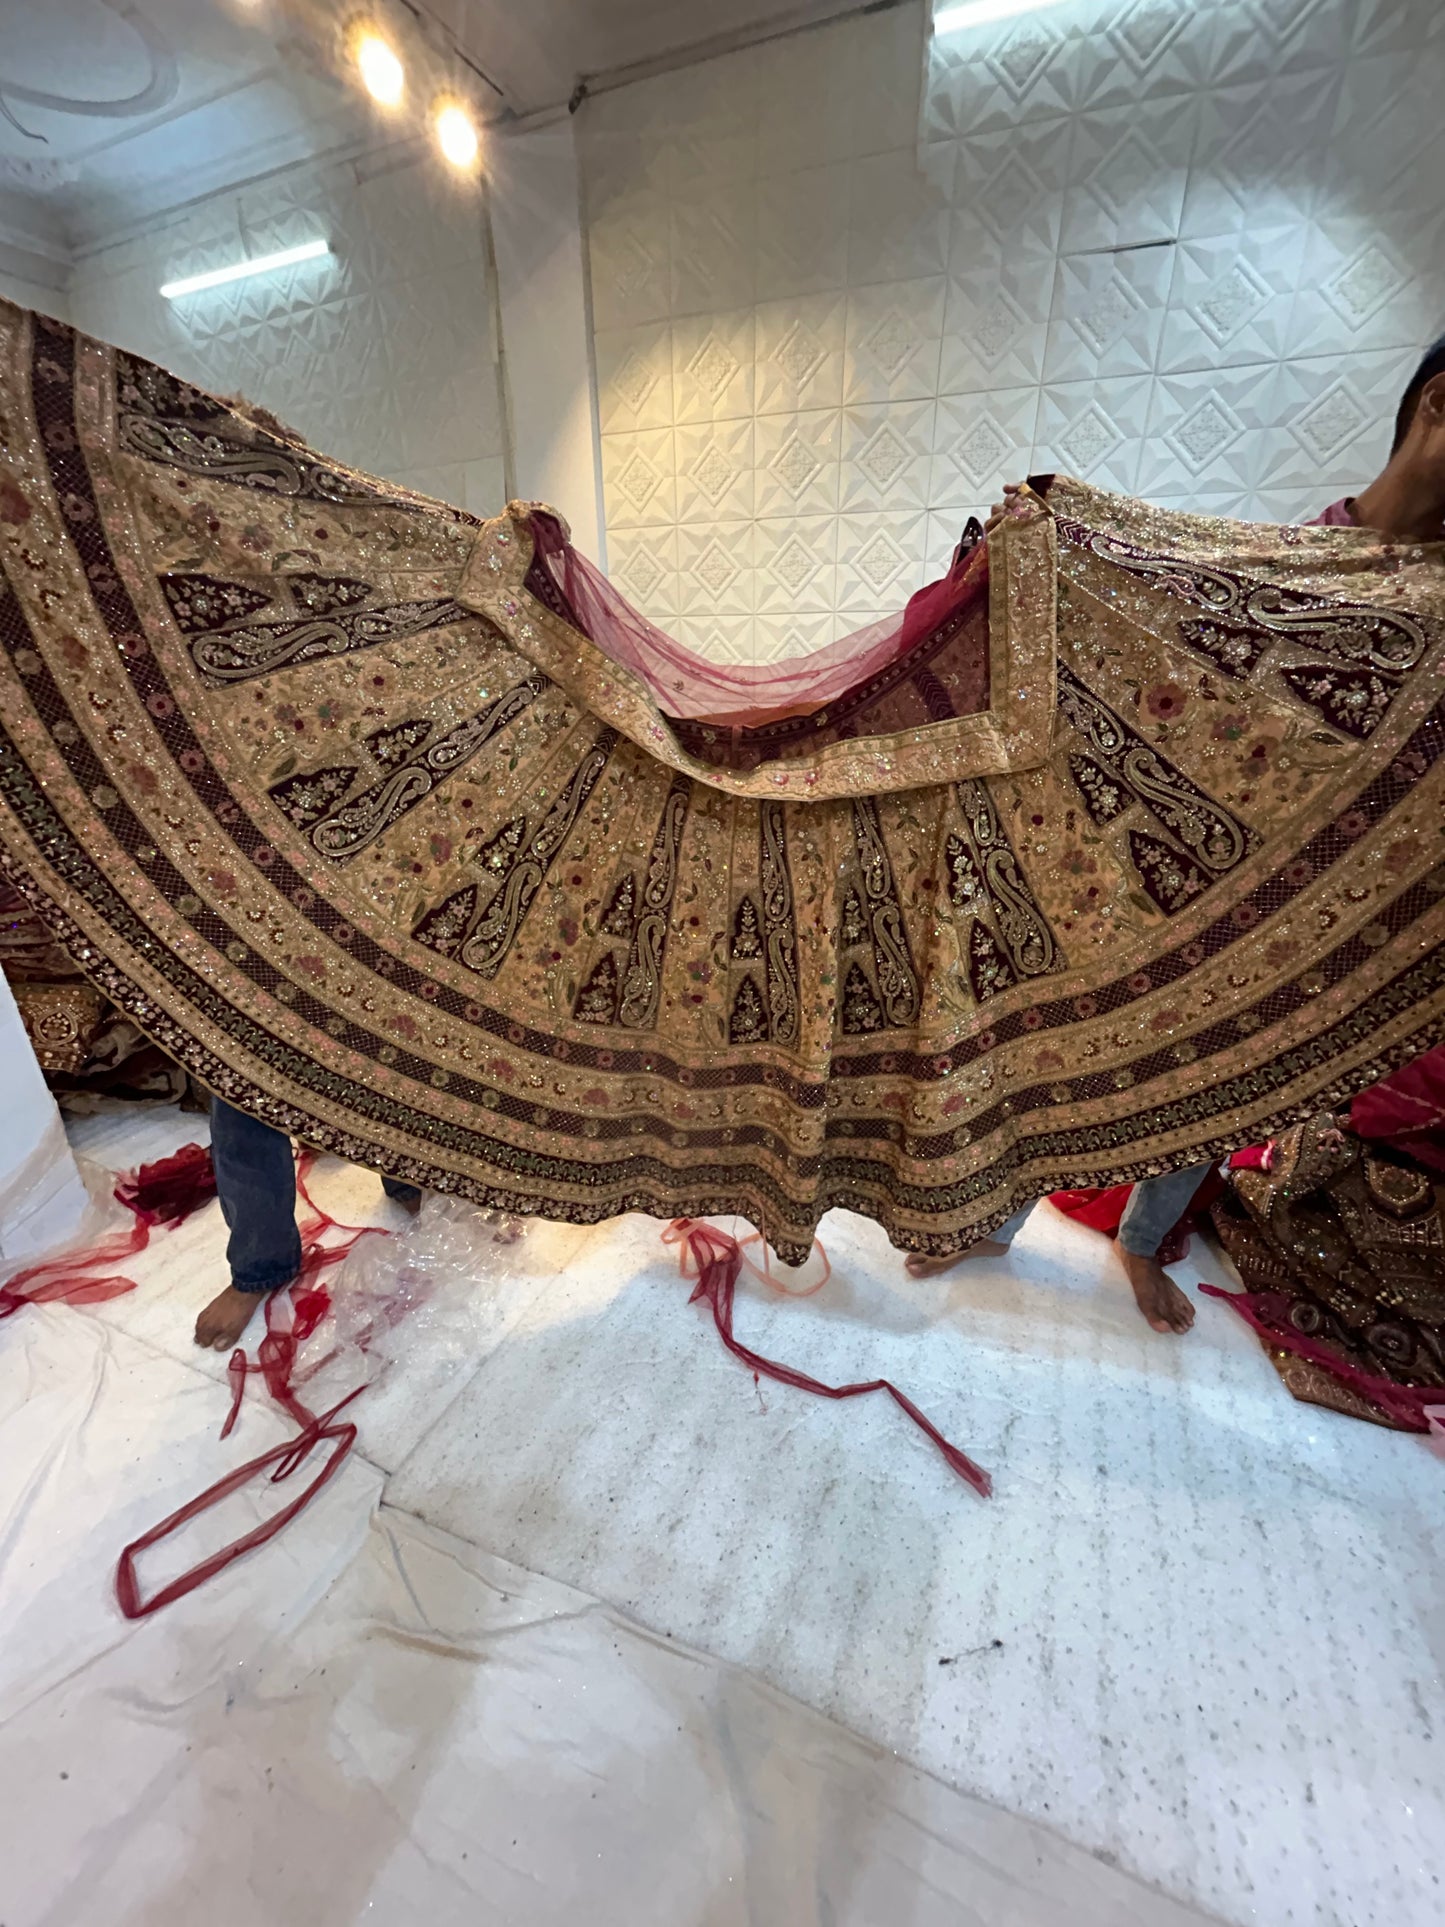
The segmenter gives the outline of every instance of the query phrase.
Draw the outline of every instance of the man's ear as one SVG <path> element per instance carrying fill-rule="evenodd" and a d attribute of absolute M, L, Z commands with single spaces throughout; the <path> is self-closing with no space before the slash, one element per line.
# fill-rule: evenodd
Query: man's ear
<path fill-rule="evenodd" d="M 1433 429 L 1445 424 L 1445 370 L 1428 380 L 1422 389 L 1417 409 L 1417 415 L 1427 427 Z"/>

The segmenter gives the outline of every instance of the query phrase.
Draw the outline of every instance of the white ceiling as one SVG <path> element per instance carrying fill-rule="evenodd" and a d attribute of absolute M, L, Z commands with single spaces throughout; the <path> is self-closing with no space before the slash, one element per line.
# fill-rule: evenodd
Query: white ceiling
<path fill-rule="evenodd" d="M 359 89 L 348 62 L 346 34 L 359 15 L 328 0 L 45 0 L 0 0 L 0 242 L 12 270 L 57 285 L 73 259 L 186 202 L 298 162 L 389 143 L 418 132 L 416 120 L 381 115 Z M 369 12 L 403 52 L 416 113 L 441 89 L 465 94 L 482 120 L 503 121 L 565 104 L 579 80 L 852 11 L 862 0 L 523 0 L 369 0 Z"/>

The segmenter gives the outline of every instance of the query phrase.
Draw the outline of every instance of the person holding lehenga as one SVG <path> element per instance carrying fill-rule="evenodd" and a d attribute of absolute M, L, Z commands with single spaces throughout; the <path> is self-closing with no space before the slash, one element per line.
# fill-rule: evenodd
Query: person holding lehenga
<path fill-rule="evenodd" d="M 1380 475 L 1357 496 L 1333 502 L 1314 518 L 1314 526 L 1370 529 L 1392 544 L 1437 543 L 1445 539 L 1445 336 L 1430 346 L 1407 384 L 1396 413 L 1390 456 Z M 1134 1183 L 1115 1225 L 1116 1248 L 1139 1307 L 1154 1330 L 1183 1333 L 1195 1322 L 1192 1303 L 1165 1273 L 1159 1253 L 1215 1171 L 1211 1161 Z M 1422 1132 L 1439 1128 L 1439 1086 L 1445 1082 L 1445 1046 L 1438 1046 L 1428 1056 L 1399 1070 L 1378 1089 L 1380 1107 L 1414 1104 L 1423 1120 Z M 1033 1207 L 1028 1206 L 957 1259 L 913 1257 L 907 1267 L 916 1275 L 933 1275 L 970 1256 L 1003 1256 Z M 1056 1199 L 1067 1213 L 1097 1223 L 1098 1192 L 1085 1190 Z M 995 506 L 988 525 L 991 529 L 1007 513 L 1029 513 L 1027 490 L 1009 484 L 1004 503 Z"/>
<path fill-rule="evenodd" d="M 803 659 L 749 670 L 697 659 L 649 622 L 573 547 L 556 512 L 524 502 L 485 522 L 329 462 L 276 424 L 65 327 L 0 305 L 0 869 L 87 979 L 219 1102 L 255 1126 L 500 1211 L 593 1223 L 631 1209 L 674 1220 L 742 1216 L 791 1264 L 803 1261 L 826 1210 L 854 1209 L 922 1259 L 951 1259 L 998 1233 L 1031 1199 L 1065 1187 L 1183 1172 L 1350 1096 L 1438 1040 L 1445 1021 L 1445 875 L 1422 836 L 1441 816 L 1440 665 L 1445 654 L 1443 551 L 1350 529 L 1263 529 L 1158 510 L 1059 477 L 894 617 Z"/>

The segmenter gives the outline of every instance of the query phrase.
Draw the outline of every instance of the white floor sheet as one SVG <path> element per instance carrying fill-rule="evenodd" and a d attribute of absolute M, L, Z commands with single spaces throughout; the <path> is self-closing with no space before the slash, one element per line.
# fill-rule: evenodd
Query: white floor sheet
<path fill-rule="evenodd" d="M 94 1310 L 27 1310 L 0 1330 L 0 1916 L 7 1927 L 90 1923 L 430 1921 L 697 1923 L 1159 1923 L 1209 1915 L 1275 1927 L 1374 1927 L 1429 1918 L 1445 1871 L 1445 1745 L 1441 1739 L 1445 1467 L 1424 1444 L 1294 1405 L 1245 1328 L 1208 1301 L 1185 1342 L 1150 1335 L 1128 1301 L 1103 1241 L 1041 1209 L 1009 1259 L 916 1286 L 870 1226 L 836 1217 L 824 1228 L 836 1276 L 820 1297 L 792 1303 L 741 1291 L 738 1328 L 750 1344 L 825 1378 L 891 1376 L 996 1477 L 996 1499 L 978 1501 L 886 1400 L 833 1405 L 752 1378 L 725 1355 L 648 1222 L 634 1218 L 590 1232 L 539 1226 L 513 1256 L 487 1261 L 465 1327 L 427 1319 L 356 1406 L 361 1448 L 338 1480 L 278 1542 L 149 1623 L 126 1628 L 107 1590 L 119 1545 L 284 1430 L 252 1387 L 238 1435 L 219 1445 L 224 1363 L 190 1347 L 194 1311 L 225 1278 L 214 1206 L 133 1261 L 140 1291 Z M 81 1152 L 120 1168 L 205 1133 L 204 1120 L 159 1114 L 74 1127 Z M 340 1217 L 405 1226 L 370 1176 L 328 1163 L 316 1193 Z M 1219 1276 L 1207 1257 L 1175 1275 Z"/>

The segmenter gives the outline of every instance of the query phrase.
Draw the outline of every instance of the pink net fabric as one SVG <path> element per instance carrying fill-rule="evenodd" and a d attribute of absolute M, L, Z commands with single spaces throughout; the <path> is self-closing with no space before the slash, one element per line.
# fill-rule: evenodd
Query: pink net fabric
<path fill-rule="evenodd" d="M 747 728 L 816 710 L 834 702 L 899 659 L 987 591 L 987 551 L 976 523 L 971 524 L 946 576 L 917 592 L 900 615 L 874 622 L 810 654 L 752 667 L 716 663 L 692 653 L 637 611 L 603 573 L 571 546 L 559 521 L 544 512 L 532 512 L 535 545 L 534 578 L 541 572 L 546 599 L 610 658 L 640 677 L 666 715 Z"/>

